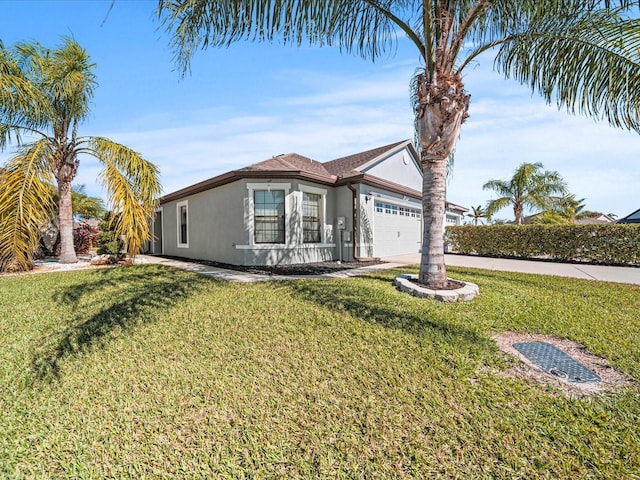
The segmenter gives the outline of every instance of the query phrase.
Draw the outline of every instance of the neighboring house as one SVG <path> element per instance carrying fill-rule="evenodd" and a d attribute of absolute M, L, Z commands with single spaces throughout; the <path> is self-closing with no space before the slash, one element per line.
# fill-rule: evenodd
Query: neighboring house
<path fill-rule="evenodd" d="M 574 221 L 575 224 L 605 224 L 614 223 L 616 219 L 614 219 L 608 215 L 604 214 L 598 214 L 600 215 L 579 218 Z"/>
<path fill-rule="evenodd" d="M 607 224 L 615 222 L 613 218 L 605 214 L 598 214 L 600 215 L 578 218 L 577 218 L 572 222 L 577 225 L 592 224 Z M 529 216 L 525 216 L 523 219 L 523 224 L 536 224 L 536 219 L 540 216 L 545 212 L 539 212 Z M 515 224 L 515 221 L 509 221 L 508 224 Z"/>
<path fill-rule="evenodd" d="M 420 252 L 422 234 L 421 195 L 422 176 L 417 153 L 410 139 L 323 163 L 294 153 L 275 156 L 268 160 L 203 181 L 162 197 L 152 228 L 154 239 L 150 249 L 152 253 L 208 260 L 237 265 L 272 265 L 382 257 Z M 466 209 L 449 203 L 446 214 L 446 224 L 461 223 Z"/>
<path fill-rule="evenodd" d="M 627 216 L 621 219 L 619 219 L 617 223 L 624 223 L 622 224 L 631 223 L 640 223 L 640 209 L 633 212 Z"/>
<path fill-rule="evenodd" d="M 522 220 L 522 224 L 531 224 L 535 223 L 537 218 L 543 213 L 539 212 L 528 216 L 524 216 Z M 509 221 L 505 222 L 505 223 L 510 225 L 511 224 L 515 225 L 516 221 L 515 220 Z"/>
<path fill-rule="evenodd" d="M 445 226 L 458 226 L 463 225 L 464 215 L 466 213 L 470 210 L 466 208 L 449 202 L 446 202 L 446 207 Z"/>

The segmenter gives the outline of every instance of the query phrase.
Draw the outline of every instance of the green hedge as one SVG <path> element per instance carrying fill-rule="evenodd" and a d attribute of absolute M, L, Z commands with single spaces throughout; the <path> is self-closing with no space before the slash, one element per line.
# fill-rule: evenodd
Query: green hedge
<path fill-rule="evenodd" d="M 640 225 L 630 224 L 613 224 L 599 225 L 519 225 L 473 226 L 447 226 L 445 236 L 449 251 L 465 254 L 514 258 L 544 258 L 561 261 L 571 261 L 613 265 L 640 265 Z"/>

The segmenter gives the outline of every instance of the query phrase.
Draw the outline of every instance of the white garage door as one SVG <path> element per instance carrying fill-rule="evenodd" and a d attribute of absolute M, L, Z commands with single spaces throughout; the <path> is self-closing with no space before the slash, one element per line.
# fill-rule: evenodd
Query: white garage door
<path fill-rule="evenodd" d="M 378 201 L 375 205 L 375 213 L 373 231 L 373 249 L 375 257 L 384 257 L 415 253 L 419 252 L 421 241 L 421 210 Z"/>

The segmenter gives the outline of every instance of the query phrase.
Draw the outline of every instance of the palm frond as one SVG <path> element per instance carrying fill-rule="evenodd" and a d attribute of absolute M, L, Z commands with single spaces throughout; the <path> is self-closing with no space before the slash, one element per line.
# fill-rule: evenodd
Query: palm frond
<path fill-rule="evenodd" d="M 487 218 L 493 217 L 494 214 L 500 210 L 513 204 L 513 198 L 508 196 L 504 196 L 493 200 L 488 201 L 485 210 Z"/>
<path fill-rule="evenodd" d="M 512 188 L 511 183 L 503 180 L 497 180 L 493 179 L 495 180 L 490 180 L 483 185 L 483 190 L 492 190 L 500 195 L 505 196 L 512 194 Z"/>
<path fill-rule="evenodd" d="M 72 202 L 74 215 L 78 216 L 83 220 L 92 218 L 97 219 L 102 217 L 106 211 L 102 199 L 97 197 L 93 197 L 86 194 L 84 185 L 80 185 L 72 188 Z"/>
<path fill-rule="evenodd" d="M 10 50 L 0 45 L 0 150 L 12 141 L 21 142 L 20 133 L 36 133 L 42 137 L 53 131 L 54 135 L 65 137 L 74 125 L 86 118 L 90 110 L 90 103 L 96 83 L 92 70 L 95 65 L 91 63 L 87 52 L 73 39 L 65 38 L 62 46 L 50 51 L 37 42 L 15 44 Z"/>
<path fill-rule="evenodd" d="M 175 53 L 176 62 L 183 74 L 189 70 L 190 59 L 196 51 L 211 46 L 227 46 L 239 40 L 264 41 L 279 41 L 285 44 L 299 45 L 306 43 L 322 46 L 334 45 L 367 58 L 376 59 L 395 46 L 398 27 L 410 36 L 414 42 L 421 42 L 410 23 L 399 16 L 401 12 L 410 12 L 415 0 L 335 0 L 331 2 L 324 0 L 276 0 L 272 1 L 256 0 L 239 1 L 235 0 L 159 0 L 158 14 L 164 27 L 172 36 L 171 45 Z"/>
<path fill-rule="evenodd" d="M 45 79 L 46 90 L 53 101 L 54 108 L 63 108 L 62 114 L 76 122 L 85 119 L 90 110 L 90 104 L 93 97 L 96 80 L 92 70 L 96 66 L 91 62 L 87 51 L 74 40 L 67 37 L 64 41 L 64 45 L 52 51 L 48 61 L 43 65 L 46 70 Z"/>
<path fill-rule="evenodd" d="M 79 142 L 87 144 L 86 152 L 103 161 L 104 167 L 98 176 L 107 189 L 111 209 L 118 214 L 115 227 L 115 231 L 118 236 L 122 235 L 126 238 L 128 252 L 132 256 L 140 252 L 144 242 L 151 238 L 149 224 L 153 216 L 161 188 L 159 181 L 159 170 L 154 164 L 146 160 L 138 153 L 122 145 L 102 137 L 90 137 Z"/>
<path fill-rule="evenodd" d="M 29 270 L 39 239 L 39 228 L 49 220 L 51 211 L 56 207 L 52 195 L 51 182 L 53 181 L 49 146 L 46 139 L 21 147 L 16 155 L 9 160 L 0 174 L 0 272 L 8 269 L 17 270 Z"/>
<path fill-rule="evenodd" d="M 561 18 L 543 17 L 529 24 L 525 31 L 511 36 L 501 45 L 496 58 L 496 69 L 528 86 L 541 95 L 550 103 L 554 102 L 572 114 L 578 113 L 592 117 L 605 119 L 613 126 L 640 131 L 640 20 L 623 16 L 620 12 L 603 9 L 587 14 L 567 15 Z"/>
<path fill-rule="evenodd" d="M 0 44 L 0 150 L 3 150 L 11 142 L 21 143 L 21 131 L 40 133 L 40 129 L 46 125 L 46 121 L 49 110 L 47 99 L 40 88 L 21 69 L 21 61 L 16 49 L 8 49 Z"/>

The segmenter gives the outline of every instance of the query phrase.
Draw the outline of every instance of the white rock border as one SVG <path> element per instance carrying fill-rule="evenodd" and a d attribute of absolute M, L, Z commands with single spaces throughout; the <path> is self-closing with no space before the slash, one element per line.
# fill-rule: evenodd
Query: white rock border
<path fill-rule="evenodd" d="M 449 279 L 463 284 L 463 287 L 453 290 L 434 290 L 413 282 L 418 279 L 418 275 L 407 274 L 397 275 L 394 281 L 394 285 L 400 290 L 417 297 L 432 298 L 439 301 L 445 302 L 468 301 L 479 295 L 479 288 L 476 284 Z"/>

